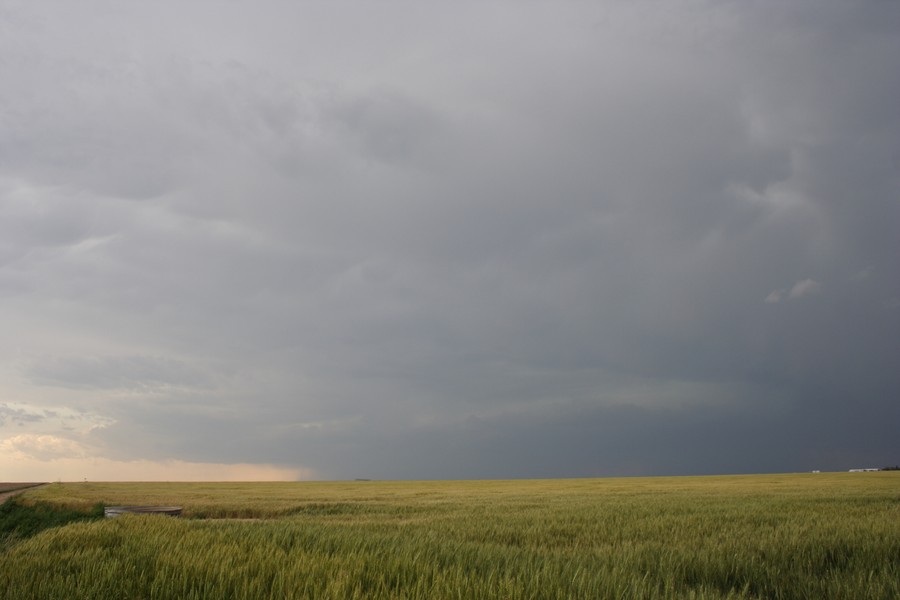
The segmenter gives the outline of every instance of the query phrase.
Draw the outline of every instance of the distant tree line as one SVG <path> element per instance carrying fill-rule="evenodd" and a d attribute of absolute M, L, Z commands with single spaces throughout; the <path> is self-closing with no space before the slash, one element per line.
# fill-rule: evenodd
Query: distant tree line
<path fill-rule="evenodd" d="M 885 471 L 900 471 L 900 466 L 897 465 L 893 466 L 884 467 L 880 470 Z"/>

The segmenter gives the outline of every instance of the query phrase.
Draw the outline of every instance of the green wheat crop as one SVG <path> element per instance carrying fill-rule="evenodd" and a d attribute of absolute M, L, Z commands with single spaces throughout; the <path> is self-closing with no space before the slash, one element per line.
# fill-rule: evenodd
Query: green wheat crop
<path fill-rule="evenodd" d="M 104 504 L 183 505 L 185 517 L 129 516 L 48 529 L 0 553 L 0 597 L 12 599 L 327 598 L 476 598 L 480 599 L 643 598 L 900 599 L 900 473 L 886 473 L 519 481 L 425 482 L 56 484 L 28 492 L 21 501 L 49 503 L 68 509 Z"/>

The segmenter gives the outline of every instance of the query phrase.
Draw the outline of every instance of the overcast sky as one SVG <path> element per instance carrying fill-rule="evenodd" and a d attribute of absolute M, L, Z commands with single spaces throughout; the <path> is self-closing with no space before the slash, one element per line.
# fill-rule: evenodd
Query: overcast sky
<path fill-rule="evenodd" d="M 900 5 L 888 0 L 510 2 L 0 1 L 0 480 L 490 478 L 737 473 L 883 466 L 900 462 Z"/>

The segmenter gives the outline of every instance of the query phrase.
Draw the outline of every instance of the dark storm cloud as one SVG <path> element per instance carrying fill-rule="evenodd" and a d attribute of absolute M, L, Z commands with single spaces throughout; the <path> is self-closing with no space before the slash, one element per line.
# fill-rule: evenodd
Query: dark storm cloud
<path fill-rule="evenodd" d="M 116 422 L 90 432 L 93 442 L 136 458 L 296 464 L 333 477 L 481 477 L 674 473 L 843 468 L 859 462 L 896 462 L 896 435 L 874 423 L 896 422 L 900 320 L 896 225 L 900 220 L 899 9 L 891 3 L 741 3 L 467 4 L 430 10 L 393 2 L 382 8 L 268 4 L 248 15 L 237 5 L 129 6 L 97 2 L 80 9 L 6 8 L 0 44 L 0 313 L 15 341 L 2 356 L 9 393 L 36 403 L 47 389 L 78 391 L 71 403 Z"/>

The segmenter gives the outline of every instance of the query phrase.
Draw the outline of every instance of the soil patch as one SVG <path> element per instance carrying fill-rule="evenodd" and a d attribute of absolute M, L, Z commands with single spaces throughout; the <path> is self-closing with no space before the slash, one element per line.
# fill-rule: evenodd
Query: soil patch
<path fill-rule="evenodd" d="M 29 489 L 47 485 L 47 483 L 0 483 L 0 504 L 4 503 L 10 498 Z"/>

